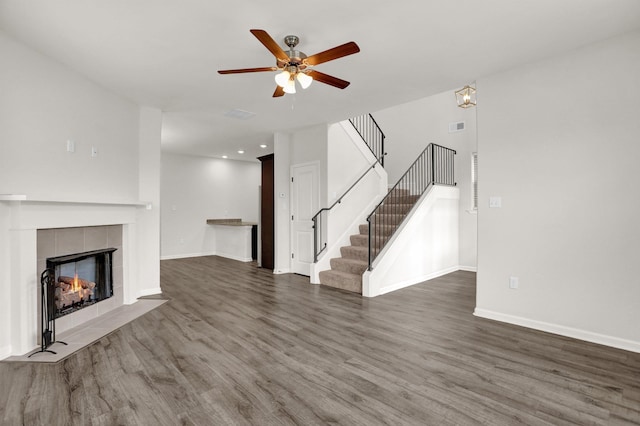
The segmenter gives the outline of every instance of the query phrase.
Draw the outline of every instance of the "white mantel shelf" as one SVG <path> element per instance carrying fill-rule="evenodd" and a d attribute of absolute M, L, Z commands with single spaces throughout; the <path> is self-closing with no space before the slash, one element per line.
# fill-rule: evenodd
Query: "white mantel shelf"
<path fill-rule="evenodd" d="M 48 203 L 71 204 L 82 204 L 107 205 L 141 207 L 150 208 L 151 204 L 152 203 L 140 201 L 131 202 L 113 201 L 103 201 L 81 200 L 77 200 L 69 199 L 65 200 L 59 199 L 31 198 L 24 194 L 0 194 L 0 202 L 5 201 L 16 201 L 36 203 Z"/>
<path fill-rule="evenodd" d="M 27 196 L 23 194 L 0 194 L 0 201 L 23 201 L 27 200 Z"/>

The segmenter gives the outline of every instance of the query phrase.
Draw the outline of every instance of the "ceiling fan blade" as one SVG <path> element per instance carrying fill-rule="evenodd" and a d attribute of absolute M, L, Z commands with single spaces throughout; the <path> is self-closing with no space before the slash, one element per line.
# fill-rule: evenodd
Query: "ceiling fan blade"
<path fill-rule="evenodd" d="M 284 62 L 288 62 L 289 58 L 282 48 L 280 47 L 266 31 L 258 29 L 251 29 L 250 31 L 279 61 Z"/>
<path fill-rule="evenodd" d="M 273 97 L 279 97 L 284 96 L 285 93 L 283 88 L 282 87 L 278 85 L 275 90 L 273 94 Z"/>
<path fill-rule="evenodd" d="M 260 67 L 258 68 L 234 69 L 230 70 L 218 70 L 219 75 L 220 74 L 230 74 L 243 73 L 262 72 L 271 71 L 275 71 L 278 69 L 275 67 Z"/>
<path fill-rule="evenodd" d="M 310 56 L 302 61 L 308 65 L 315 65 L 336 59 L 353 54 L 358 53 L 360 50 L 358 46 L 355 42 L 349 42 L 342 45 L 333 48 Z"/>
<path fill-rule="evenodd" d="M 350 85 L 350 82 L 332 76 L 318 71 L 312 70 L 306 73 L 315 80 L 338 88 L 343 89 Z"/>

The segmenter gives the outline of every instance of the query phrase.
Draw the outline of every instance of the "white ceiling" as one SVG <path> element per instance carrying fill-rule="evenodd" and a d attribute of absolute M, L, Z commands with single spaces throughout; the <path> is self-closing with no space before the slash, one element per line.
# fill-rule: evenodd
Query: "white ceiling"
<path fill-rule="evenodd" d="M 326 0 L 322 1 L 240 0 L 225 2 L 215 0 L 0 0 L 0 29 L 29 46 L 82 73 L 94 81 L 138 103 L 164 110 L 162 145 L 164 151 L 249 160 L 272 151 L 272 132 L 337 121 L 460 87 L 477 78 L 639 28 L 640 0 L 469 0 Z M 352 82 L 344 91 L 315 81 L 309 89 L 277 99 L 271 96 L 275 88 L 274 73 L 219 75 L 217 69 L 274 66 L 274 57 L 248 30 L 265 29 L 279 44 L 288 33 L 300 36 L 299 50 L 310 55 L 352 40 L 358 43 L 361 53 L 319 65 L 315 69 Z M 249 120 L 232 119 L 223 115 L 236 108 L 257 114 Z M 242 147 L 247 152 L 242 156 L 235 152 Z M 267 150 L 257 147 L 262 143 L 268 144 Z"/>

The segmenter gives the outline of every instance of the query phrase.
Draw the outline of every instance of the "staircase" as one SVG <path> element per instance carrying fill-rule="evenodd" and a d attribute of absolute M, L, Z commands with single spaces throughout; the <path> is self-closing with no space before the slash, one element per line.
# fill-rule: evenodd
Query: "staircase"
<path fill-rule="evenodd" d="M 399 228 L 416 203 L 429 187 L 436 184 L 455 186 L 454 173 L 454 150 L 434 144 L 428 145 L 394 186 L 386 193 L 382 199 L 366 218 L 367 223 L 359 225 L 358 234 L 350 235 L 350 245 L 339 247 L 341 257 L 333 258 L 326 254 L 337 255 L 339 243 L 327 241 L 327 228 L 328 218 L 334 207 L 340 203 L 377 164 L 384 165 L 384 135 L 371 115 L 367 114 L 349 120 L 376 158 L 376 163 L 372 165 L 331 206 L 320 209 L 312 218 L 314 233 L 314 262 L 313 280 L 323 285 L 363 294 L 363 285 L 362 278 L 365 271 L 373 271 L 374 262 L 385 246 Z M 357 223 L 357 216 L 352 218 L 345 223 Z M 343 235 L 347 231 L 343 228 L 335 235 Z M 326 257 L 319 258 L 324 251 Z M 380 194 L 378 189 L 375 200 Z M 365 291 L 370 294 L 368 287 Z"/>
<path fill-rule="evenodd" d="M 362 276 L 368 267 L 369 257 L 369 227 L 367 223 L 359 225 L 359 233 L 350 236 L 351 245 L 340 247 L 341 257 L 330 259 L 331 269 L 319 272 L 320 284 L 362 294 Z M 377 243 L 374 247 L 383 247 L 389 237 L 413 206 L 420 196 L 409 195 L 408 190 L 395 188 L 391 191 L 391 195 L 385 203 L 379 216 L 379 221 L 384 224 L 377 227 L 378 231 L 374 237 Z"/>

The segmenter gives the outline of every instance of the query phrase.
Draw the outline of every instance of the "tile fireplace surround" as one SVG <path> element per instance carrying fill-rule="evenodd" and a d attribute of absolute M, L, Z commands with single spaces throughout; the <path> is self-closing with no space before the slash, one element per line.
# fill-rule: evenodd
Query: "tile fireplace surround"
<path fill-rule="evenodd" d="M 46 267 L 47 258 L 101 249 L 116 248 L 112 258 L 113 288 L 113 296 L 107 299 L 67 315 L 61 317 L 56 320 L 56 333 L 61 333 L 106 313 L 123 304 L 123 294 L 122 281 L 123 275 L 122 260 L 123 256 L 122 239 L 122 225 L 111 225 L 107 226 L 100 226 L 48 229 L 37 229 L 37 271 L 39 275 Z M 38 306 L 40 306 L 40 292 L 37 292 L 38 300 Z M 38 312 L 38 325 L 40 325 L 40 312 Z"/>
<path fill-rule="evenodd" d="M 160 293 L 159 283 L 148 283 L 140 276 L 144 265 L 159 266 L 145 258 L 145 253 L 155 248 L 145 245 L 144 222 L 149 211 L 144 204 L 60 201 L 49 201 L 3 198 L 0 194 L 0 291 L 4 295 L 0 300 L 0 359 L 25 354 L 39 348 L 40 324 L 40 274 L 45 269 L 47 257 L 110 247 L 117 248 L 113 258 L 114 296 L 108 299 L 60 318 L 56 322 L 56 332 L 60 333 L 75 327 L 83 321 L 96 318 L 123 305 L 133 304 L 139 297 Z"/>

